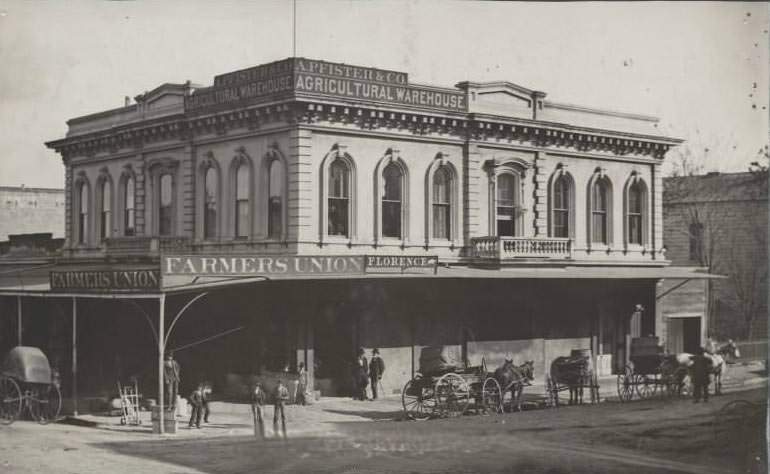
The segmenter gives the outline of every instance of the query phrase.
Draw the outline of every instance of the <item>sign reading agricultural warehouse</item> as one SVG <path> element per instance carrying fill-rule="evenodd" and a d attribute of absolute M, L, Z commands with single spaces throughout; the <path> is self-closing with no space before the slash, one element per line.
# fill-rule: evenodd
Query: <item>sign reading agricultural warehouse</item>
<path fill-rule="evenodd" d="M 246 105 L 286 94 L 297 96 L 324 96 L 361 101 L 368 101 L 462 112 L 467 110 L 466 95 L 456 89 L 409 85 L 407 73 L 301 58 L 289 58 L 284 60 L 222 75 L 216 77 L 212 87 L 198 89 L 185 99 L 185 111 L 211 110 L 236 105 Z"/>
<path fill-rule="evenodd" d="M 128 270 L 58 271 L 50 271 L 50 285 L 52 290 L 85 291 L 120 290 L 125 291 L 156 291 L 160 289 L 160 271 L 156 269 L 132 269 Z"/>
<path fill-rule="evenodd" d="M 347 256 L 267 256 L 245 255 L 209 256 L 167 255 L 161 260 L 163 275 L 229 276 L 312 275 L 355 275 L 379 270 L 384 271 L 395 269 L 422 268 L 435 268 L 438 262 L 437 256 L 363 256 L 359 255 Z"/>

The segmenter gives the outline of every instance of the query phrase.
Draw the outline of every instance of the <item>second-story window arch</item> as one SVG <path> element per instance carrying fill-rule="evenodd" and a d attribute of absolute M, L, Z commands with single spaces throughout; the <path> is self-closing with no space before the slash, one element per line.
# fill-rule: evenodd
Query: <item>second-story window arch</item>
<path fill-rule="evenodd" d="M 625 198 L 625 224 L 626 244 L 633 245 L 645 245 L 647 242 L 647 222 L 648 217 L 647 206 L 647 190 L 646 183 L 634 172 L 626 185 Z"/>
<path fill-rule="evenodd" d="M 452 240 L 452 186 L 453 174 L 448 166 L 442 165 L 434 172 L 432 187 L 432 239 Z"/>
<path fill-rule="evenodd" d="M 235 234 L 236 238 L 248 238 L 251 233 L 251 198 L 251 170 L 248 162 L 241 160 L 235 164 L 235 207 L 234 211 L 235 219 Z"/>
<path fill-rule="evenodd" d="M 133 174 L 127 174 L 124 179 L 123 194 L 123 236 L 134 236 L 136 231 L 136 183 Z"/>
<path fill-rule="evenodd" d="M 351 171 L 347 163 L 342 158 L 338 157 L 329 165 L 328 180 L 328 201 L 327 205 L 328 213 L 328 228 L 327 233 L 331 236 L 339 236 L 350 237 L 351 188 Z"/>
<path fill-rule="evenodd" d="M 610 245 L 612 241 L 612 184 L 608 177 L 599 169 L 591 180 L 589 186 L 589 244 L 597 244 Z"/>
<path fill-rule="evenodd" d="M 89 228 L 90 222 L 89 214 L 90 204 L 90 187 L 85 175 L 81 175 L 81 177 L 76 183 L 75 190 L 75 198 L 74 207 L 77 211 L 76 242 L 82 246 L 88 243 Z"/>
<path fill-rule="evenodd" d="M 383 185 L 381 218 L 382 226 L 382 237 L 402 238 L 403 186 L 403 174 L 400 167 L 396 163 L 390 162 L 384 169 L 382 175 Z"/>
<path fill-rule="evenodd" d="M 502 237 L 516 237 L 524 235 L 524 180 L 527 171 L 531 166 L 530 162 L 520 156 L 504 156 L 498 158 L 494 158 L 486 161 L 485 166 L 489 179 L 489 235 L 494 235 Z"/>
<path fill-rule="evenodd" d="M 99 237 L 100 241 L 103 241 L 111 236 L 112 218 L 112 188 L 111 181 L 107 175 L 103 175 L 99 181 L 98 193 L 99 205 Z"/>
<path fill-rule="evenodd" d="M 159 177 L 158 181 L 159 185 L 158 194 L 158 234 L 161 236 L 169 236 L 173 235 L 174 201 L 174 182 L 173 175 L 169 172 L 163 172 Z"/>
<path fill-rule="evenodd" d="M 276 158 L 271 160 L 268 167 L 268 207 L 267 211 L 268 219 L 268 238 L 273 239 L 278 239 L 282 237 L 284 226 L 283 218 L 284 212 L 284 192 L 285 174 L 284 165 L 281 160 Z"/>
<path fill-rule="evenodd" d="M 563 165 L 559 164 L 555 173 L 552 175 L 549 188 L 549 236 L 559 238 L 572 238 L 574 235 L 574 181 L 571 175 L 564 171 Z"/>
<path fill-rule="evenodd" d="M 517 215 L 519 208 L 518 195 L 519 181 L 517 176 L 512 173 L 503 173 L 497 176 L 496 185 L 496 228 L 498 236 L 507 236 L 512 237 L 518 235 L 519 230 L 517 224 Z"/>
<path fill-rule="evenodd" d="M 215 167 L 210 166 L 205 170 L 204 179 L 204 202 L 203 217 L 204 239 L 213 239 L 217 237 L 218 201 L 218 174 Z"/>

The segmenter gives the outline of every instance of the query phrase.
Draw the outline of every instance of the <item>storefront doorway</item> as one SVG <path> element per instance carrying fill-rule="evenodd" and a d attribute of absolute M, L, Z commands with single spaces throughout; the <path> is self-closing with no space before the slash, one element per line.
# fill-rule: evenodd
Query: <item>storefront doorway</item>
<path fill-rule="evenodd" d="M 668 318 L 667 327 L 666 350 L 670 353 L 696 353 L 701 346 L 702 315 L 698 314 L 686 315 L 670 315 Z"/>

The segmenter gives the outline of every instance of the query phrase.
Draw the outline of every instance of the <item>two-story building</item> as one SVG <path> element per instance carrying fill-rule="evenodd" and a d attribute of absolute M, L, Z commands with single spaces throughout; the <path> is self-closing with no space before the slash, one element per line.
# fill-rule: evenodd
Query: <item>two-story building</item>
<path fill-rule="evenodd" d="M 682 141 L 659 135 L 654 117 L 586 108 L 547 100 L 546 93 L 507 82 L 462 82 L 452 88 L 413 84 L 406 73 L 299 58 L 291 58 L 214 77 L 213 85 L 163 84 L 122 108 L 71 119 L 66 137 L 46 144 L 60 153 L 66 167 L 66 265 L 88 269 L 148 265 L 161 270 L 164 288 L 192 288 L 203 282 L 234 282 L 191 305 L 176 326 L 168 347 L 181 347 L 220 334 L 226 335 L 177 352 L 189 384 L 202 377 L 224 380 L 305 362 L 317 387 L 331 394 L 346 391 L 356 347 L 379 348 L 388 366 L 383 383 L 388 393 L 399 390 L 416 370 L 421 346 L 453 345 L 470 363 L 535 360 L 536 376 L 541 378 L 553 359 L 579 348 L 591 348 L 608 367 L 624 367 L 630 337 L 655 333 L 655 289 L 660 278 L 699 276 L 669 267 L 662 250 L 662 163 L 667 151 Z M 152 370 L 157 353 L 146 325 L 158 311 L 154 306 L 99 300 L 85 317 L 92 333 L 83 334 L 82 360 L 98 373 Z M 176 311 L 190 299 L 170 294 L 165 304 Z M 262 281 L 242 282 L 246 276 L 258 276 Z M 646 309 L 632 318 L 637 303 Z"/>

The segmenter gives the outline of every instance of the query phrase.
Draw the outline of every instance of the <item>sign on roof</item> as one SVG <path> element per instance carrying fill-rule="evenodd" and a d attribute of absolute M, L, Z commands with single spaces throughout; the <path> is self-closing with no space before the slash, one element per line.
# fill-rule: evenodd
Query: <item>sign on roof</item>
<path fill-rule="evenodd" d="M 234 107 L 283 98 L 287 95 L 298 97 L 306 96 L 377 102 L 388 104 L 462 112 L 467 110 L 466 98 L 464 93 L 455 89 L 412 85 L 408 84 L 408 74 L 401 72 L 300 58 L 289 59 L 217 76 L 212 87 L 197 90 L 185 99 L 185 110 L 189 112 Z"/>

